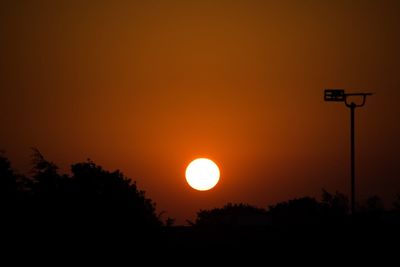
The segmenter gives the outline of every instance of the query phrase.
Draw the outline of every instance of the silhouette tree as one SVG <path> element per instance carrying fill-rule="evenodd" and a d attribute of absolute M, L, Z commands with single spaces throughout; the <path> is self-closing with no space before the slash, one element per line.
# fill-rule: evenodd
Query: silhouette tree
<path fill-rule="evenodd" d="M 302 197 L 293 199 L 286 202 L 282 202 L 275 205 L 270 205 L 268 210 L 268 214 L 272 217 L 273 222 L 276 224 L 314 224 L 320 222 L 321 215 L 324 214 L 324 209 L 323 205 L 313 198 L 309 197 Z"/>
<path fill-rule="evenodd" d="M 400 213 L 400 194 L 397 194 L 396 197 L 396 199 L 393 203 L 394 209 L 395 211 Z"/>
<path fill-rule="evenodd" d="M 167 227 L 172 227 L 175 222 L 175 219 L 171 217 L 167 217 L 164 221 L 163 225 Z M 163 214 L 167 213 L 164 210 L 160 212 L 158 216 L 159 220 L 162 221 Z"/>
<path fill-rule="evenodd" d="M 382 199 L 378 196 L 375 195 L 370 197 L 365 201 L 365 203 L 360 209 L 363 214 L 374 216 L 379 215 L 383 213 L 385 209 L 384 206 Z"/>
<path fill-rule="evenodd" d="M 69 189 L 75 203 L 78 202 L 81 210 L 88 209 L 96 214 L 96 216 L 101 215 L 109 219 L 118 220 L 122 223 L 130 222 L 131 226 L 154 227 L 161 226 L 161 222 L 155 212 L 155 203 L 150 199 L 146 198 L 144 191 L 138 190 L 136 183 L 126 177 L 118 170 L 111 172 L 105 170 L 93 162 L 89 160 L 86 162 L 74 164 L 71 167 L 72 174 Z"/>
<path fill-rule="evenodd" d="M 87 244 L 93 245 L 98 244 L 106 245 L 105 242 L 111 242 L 120 241 L 122 237 L 136 240 L 136 244 L 155 241 L 162 223 L 160 219 L 155 213 L 155 204 L 151 199 L 146 197 L 145 192 L 138 189 L 137 184 L 118 170 L 112 172 L 105 170 L 91 161 L 73 164 L 71 168 L 72 175 L 59 175 L 57 166 L 45 158 L 38 149 L 33 148 L 32 161 L 33 165 L 30 177 L 24 179 L 24 187 L 18 188 L 17 177 L 12 170 L 10 163 L 6 157 L 0 155 L 0 188 L 1 198 L 10 197 L 18 193 L 22 197 L 15 201 L 8 201 L 2 214 L 2 218 L 7 218 L 8 229 L 17 230 L 20 238 L 26 241 L 33 242 L 40 239 L 50 243 L 60 244 L 64 240 L 77 238 Z M 173 221 L 169 220 L 169 226 Z"/>
<path fill-rule="evenodd" d="M 322 189 L 322 198 L 321 202 L 325 205 L 325 211 L 326 211 L 328 215 L 339 216 L 343 216 L 347 214 L 348 214 L 349 208 L 349 201 L 348 197 L 343 194 L 336 191 L 334 195 L 330 193 L 324 189 Z"/>
<path fill-rule="evenodd" d="M 60 197 L 60 193 L 62 185 L 62 181 L 63 177 L 58 174 L 58 168 L 53 162 L 47 161 L 38 149 L 32 148 L 33 151 L 32 158 L 33 167 L 31 171 L 32 173 L 32 181 L 31 185 L 32 193 L 38 198 L 45 199 Z"/>
<path fill-rule="evenodd" d="M 9 200 L 15 197 L 17 192 L 17 181 L 16 176 L 14 172 L 11 168 L 11 164 L 10 162 L 4 155 L 0 154 L 0 196 L 3 201 L 5 200 Z"/>
<path fill-rule="evenodd" d="M 197 217 L 194 226 L 200 226 L 235 227 L 255 225 L 266 224 L 268 220 L 265 210 L 246 204 L 241 203 L 237 204 L 228 203 L 228 204 L 221 208 L 216 208 L 209 210 L 201 210 L 197 213 Z"/>
<path fill-rule="evenodd" d="M 174 225 L 175 221 L 175 219 L 170 217 L 168 217 L 165 221 L 165 226 L 168 227 L 172 227 Z"/>

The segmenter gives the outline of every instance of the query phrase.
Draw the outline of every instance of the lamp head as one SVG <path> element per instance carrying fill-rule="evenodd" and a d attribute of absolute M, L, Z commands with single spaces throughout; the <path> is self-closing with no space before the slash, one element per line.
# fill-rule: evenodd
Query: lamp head
<path fill-rule="evenodd" d="M 346 99 L 346 95 L 344 90 L 342 89 L 325 89 L 324 92 L 324 101 L 335 102 L 344 102 Z"/>

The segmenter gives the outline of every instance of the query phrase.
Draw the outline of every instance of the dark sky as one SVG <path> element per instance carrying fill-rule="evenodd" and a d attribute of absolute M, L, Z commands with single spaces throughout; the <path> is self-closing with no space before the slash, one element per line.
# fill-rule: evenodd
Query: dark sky
<path fill-rule="evenodd" d="M 138 183 L 157 204 L 158 211 L 166 211 L 166 215 L 177 219 L 178 224 L 194 218 L 196 211 L 233 202 L 244 202 L 262 207 L 290 198 L 311 195 L 319 198 L 321 190 L 349 192 L 349 110 L 341 103 L 327 103 L 323 101 L 323 88 L 343 88 L 350 92 L 375 92 L 364 107 L 356 112 L 357 172 L 358 200 L 374 194 L 383 195 L 388 205 L 400 191 L 400 125 L 400 1 L 54 1 L 2 1 L 0 7 L 0 149 L 4 150 L 19 172 L 29 171 L 30 147 L 35 147 L 67 173 L 70 164 L 90 158 L 107 169 L 119 169 Z M 221 181 L 214 189 L 206 192 L 197 192 L 187 185 L 184 176 L 185 166 L 195 157 L 210 157 L 221 167 Z"/>

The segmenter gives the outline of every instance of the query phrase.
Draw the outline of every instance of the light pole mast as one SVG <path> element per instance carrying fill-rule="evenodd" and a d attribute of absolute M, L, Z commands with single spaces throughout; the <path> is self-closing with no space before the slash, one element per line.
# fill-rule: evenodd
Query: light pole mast
<path fill-rule="evenodd" d="M 350 131 L 351 161 L 351 214 L 355 214 L 355 132 L 354 119 L 356 104 L 352 102 L 349 106 L 350 110 L 351 119 L 350 120 Z"/>
<path fill-rule="evenodd" d="M 326 89 L 324 92 L 324 100 L 330 102 L 345 102 L 346 107 L 350 108 L 350 156 L 351 162 L 350 167 L 351 171 L 351 214 L 355 215 L 355 204 L 356 200 L 355 193 L 356 193 L 355 188 L 355 110 L 357 107 L 361 107 L 365 105 L 367 95 L 372 95 L 372 93 L 345 93 L 345 91 L 341 89 Z M 347 98 L 352 96 L 357 97 L 362 97 L 362 103 L 358 104 L 354 102 L 349 103 Z"/>

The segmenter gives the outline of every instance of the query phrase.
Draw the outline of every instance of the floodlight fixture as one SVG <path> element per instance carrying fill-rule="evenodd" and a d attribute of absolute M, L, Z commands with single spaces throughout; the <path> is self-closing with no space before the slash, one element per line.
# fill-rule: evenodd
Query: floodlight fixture
<path fill-rule="evenodd" d="M 326 89 L 324 92 L 324 99 L 325 101 L 338 102 L 344 102 L 345 100 L 345 90 L 341 89 Z"/>

